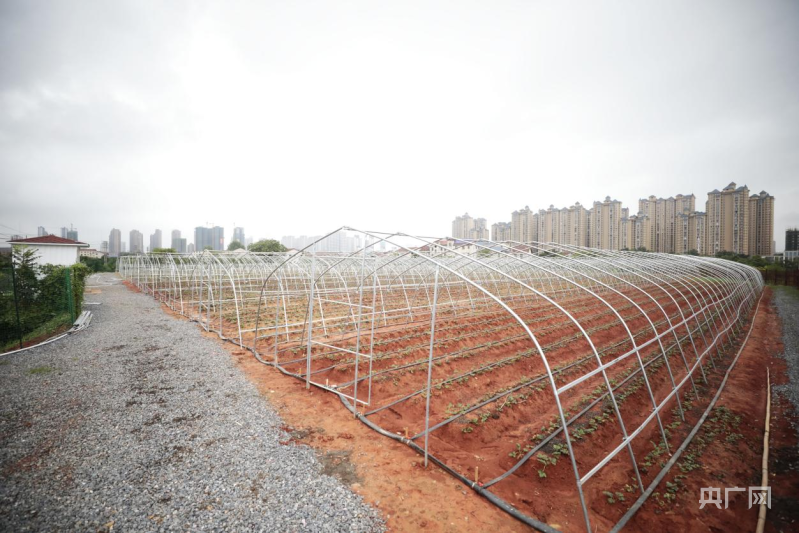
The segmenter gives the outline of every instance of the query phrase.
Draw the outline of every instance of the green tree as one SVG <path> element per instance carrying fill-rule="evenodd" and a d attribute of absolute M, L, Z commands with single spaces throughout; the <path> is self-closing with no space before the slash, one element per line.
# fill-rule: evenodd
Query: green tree
<path fill-rule="evenodd" d="M 233 240 L 229 245 L 227 249 L 229 251 L 234 251 L 238 249 L 242 249 L 245 248 L 243 244 L 237 240 Z"/>
<path fill-rule="evenodd" d="M 82 264 L 86 265 L 92 273 L 101 272 L 116 272 L 116 258 L 109 257 L 101 258 L 81 257 L 80 259 Z"/>
<path fill-rule="evenodd" d="M 692 249 L 688 251 L 687 250 L 686 255 L 698 256 L 699 254 L 697 250 L 696 249 Z"/>
<path fill-rule="evenodd" d="M 287 248 L 277 241 L 272 239 L 263 239 L 248 246 L 248 250 L 254 252 L 286 252 Z"/>
<path fill-rule="evenodd" d="M 20 306 L 27 305 L 31 305 L 35 300 L 38 290 L 38 276 L 40 272 L 40 268 L 37 262 L 39 259 L 34 249 L 24 246 L 13 246 L 12 259 L 14 265 L 15 283 L 16 293 Z"/>
<path fill-rule="evenodd" d="M 175 249 L 170 247 L 171 248 L 154 248 L 151 253 L 177 253 Z"/>

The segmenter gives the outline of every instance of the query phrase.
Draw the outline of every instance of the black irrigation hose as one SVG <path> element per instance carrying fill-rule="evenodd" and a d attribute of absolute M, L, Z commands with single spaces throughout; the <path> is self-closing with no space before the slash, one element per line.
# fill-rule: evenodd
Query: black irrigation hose
<path fill-rule="evenodd" d="M 428 459 L 459 481 L 471 488 L 508 514 L 539 531 L 547 533 L 560 533 L 558 530 L 521 512 L 504 500 L 486 489 L 479 484 L 465 477 L 428 452 Z M 368 427 L 382 435 L 405 444 L 418 453 L 424 455 L 424 449 L 410 440 L 382 429 L 359 413 L 345 397 L 339 394 L 338 396 L 344 406 L 357 418 Z"/>

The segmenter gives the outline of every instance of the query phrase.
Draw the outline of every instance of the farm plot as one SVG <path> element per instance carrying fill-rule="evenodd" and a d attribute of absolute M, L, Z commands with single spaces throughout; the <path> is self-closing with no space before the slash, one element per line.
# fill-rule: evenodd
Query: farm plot
<path fill-rule="evenodd" d="M 551 244 L 457 242 L 445 247 L 438 241 L 392 235 L 363 233 L 370 245 L 356 253 L 240 254 L 151 255 L 123 258 L 119 270 L 125 278 L 207 329 L 252 351 L 261 361 L 337 395 L 362 420 L 384 434 L 401 440 L 526 523 L 545 530 L 553 523 L 610 530 L 659 474 L 669 454 L 684 441 L 722 381 L 763 288 L 759 273 L 745 266 L 715 259 L 630 252 L 610 252 Z M 379 253 L 373 249 L 382 239 L 397 246 L 394 252 Z"/>

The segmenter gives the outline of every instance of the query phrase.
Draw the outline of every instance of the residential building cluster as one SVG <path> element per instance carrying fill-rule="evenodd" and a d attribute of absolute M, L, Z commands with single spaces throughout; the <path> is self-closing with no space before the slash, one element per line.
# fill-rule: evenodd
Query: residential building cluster
<path fill-rule="evenodd" d="M 458 239 L 489 240 L 489 229 L 485 218 L 472 218 L 467 212 L 462 216 L 456 217 L 452 224 L 452 237 Z"/>
<path fill-rule="evenodd" d="M 283 236 L 280 241 L 282 245 L 291 250 L 301 250 L 310 246 L 316 242 L 315 251 L 320 252 L 335 252 L 350 253 L 355 252 L 369 246 L 376 245 L 369 251 L 386 251 L 386 245 L 385 241 L 376 242 L 379 240 L 368 236 L 363 237 L 359 234 L 352 235 L 344 231 L 339 231 L 320 241 L 323 235 L 311 236 Z"/>
<path fill-rule="evenodd" d="M 602 201 L 595 201 L 589 209 L 578 202 L 569 207 L 557 208 L 553 205 L 535 212 L 527 206 L 512 213 L 510 222 L 499 222 L 492 225 L 490 238 L 494 241 L 545 242 L 610 250 L 642 250 L 666 253 L 684 253 L 693 252 L 703 255 L 714 255 L 719 252 L 730 252 L 746 255 L 773 256 L 775 252 L 774 237 L 774 197 L 763 191 L 758 194 L 751 194 L 747 186 L 730 183 L 726 188 L 709 192 L 704 211 L 696 211 L 696 197 L 692 194 L 663 198 L 651 197 L 639 199 L 637 211 L 633 214 L 617 200 L 607 197 Z M 456 239 L 488 239 L 486 219 L 473 219 L 468 213 L 452 221 L 452 237 Z"/>

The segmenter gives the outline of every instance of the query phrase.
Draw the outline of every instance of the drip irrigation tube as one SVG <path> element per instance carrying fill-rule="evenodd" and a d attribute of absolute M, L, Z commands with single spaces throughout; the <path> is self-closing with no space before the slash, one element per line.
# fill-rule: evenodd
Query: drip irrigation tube
<path fill-rule="evenodd" d="M 762 292 L 753 316 L 751 324 L 746 336 L 734 359 L 728 369 L 715 395 L 699 420 L 681 446 L 675 450 L 672 456 L 665 466 L 656 477 L 640 497 L 611 530 L 611 533 L 615 533 L 621 530 L 627 523 L 637 512 L 653 492 L 657 486 L 665 477 L 694 438 L 714 407 L 724 388 L 731 372 L 735 368 L 736 364 L 748 341 L 754 326 L 762 299 Z"/>
<path fill-rule="evenodd" d="M 771 399 L 770 372 L 767 367 L 767 404 L 766 409 L 765 424 L 762 465 L 761 487 L 767 486 L 768 482 L 768 467 L 769 447 L 770 425 Z M 760 503 L 756 533 L 763 533 L 764 529 L 767 510 L 766 501 Z"/>
<path fill-rule="evenodd" d="M 561 533 L 560 531 L 521 512 L 504 500 L 486 489 L 480 484 L 465 477 L 428 452 L 427 458 L 443 470 L 482 496 L 501 509 L 515 518 L 543 533 Z M 342 394 L 334 392 L 348 411 L 369 428 L 382 435 L 405 444 L 419 454 L 424 456 L 424 449 L 416 444 L 411 440 L 385 430 L 368 419 L 357 411 L 349 401 Z M 264 361 L 266 365 L 277 369 L 285 375 L 301 379 L 303 378 L 298 374 L 290 372 L 279 366 Z"/>
<path fill-rule="evenodd" d="M 519 511 L 507 502 L 484 488 L 480 484 L 465 477 L 428 452 L 427 457 L 440 468 L 490 501 L 495 505 L 510 515 L 541 532 L 548 533 L 560 533 L 558 530 Z M 345 407 L 357 418 L 371 429 L 385 436 L 403 443 L 418 453 L 424 455 L 424 449 L 410 440 L 387 431 L 381 428 L 356 411 L 348 400 L 339 394 L 339 398 Z"/>

